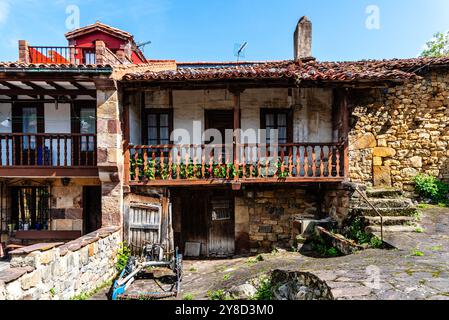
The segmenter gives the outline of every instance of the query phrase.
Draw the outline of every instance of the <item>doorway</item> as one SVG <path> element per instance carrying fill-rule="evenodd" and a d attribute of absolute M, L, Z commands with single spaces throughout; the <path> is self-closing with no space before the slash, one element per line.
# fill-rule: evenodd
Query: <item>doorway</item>
<path fill-rule="evenodd" d="M 102 195 L 102 191 L 101 186 L 90 186 L 83 188 L 83 207 L 84 233 L 87 234 L 96 231 L 102 227 L 102 205 L 101 201 Z"/>
<path fill-rule="evenodd" d="M 186 244 L 197 244 L 200 248 L 200 255 L 213 258 L 224 258 L 233 256 L 235 252 L 235 225 L 234 202 L 234 196 L 231 190 L 219 189 L 221 190 L 202 190 L 188 191 L 184 190 L 171 194 L 175 197 L 179 197 L 180 201 L 173 201 L 179 208 L 174 208 L 174 212 L 180 212 L 180 225 L 181 233 L 177 244 L 185 253 L 186 249 Z"/>

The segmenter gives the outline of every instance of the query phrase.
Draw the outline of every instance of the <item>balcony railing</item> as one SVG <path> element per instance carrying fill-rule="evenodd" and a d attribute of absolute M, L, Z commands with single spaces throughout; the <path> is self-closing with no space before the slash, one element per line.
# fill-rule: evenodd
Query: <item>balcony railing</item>
<path fill-rule="evenodd" d="M 318 144 L 308 143 L 293 143 L 273 146 L 262 144 L 241 144 L 234 149 L 234 145 L 169 145 L 147 146 L 132 146 L 128 147 L 129 157 L 129 184 L 173 184 L 186 182 L 191 183 L 237 181 L 249 183 L 264 180 L 268 182 L 283 181 L 339 181 L 345 178 L 345 164 L 344 145 L 333 143 Z"/>
<path fill-rule="evenodd" d="M 29 59 L 31 63 L 46 64 L 50 63 L 59 64 L 96 64 L 96 48 L 66 47 L 49 47 L 33 46 L 28 48 L 29 52 Z"/>
<path fill-rule="evenodd" d="M 0 133 L 0 168 L 34 168 L 38 167 L 47 168 L 93 168 L 97 166 L 97 140 L 95 134 L 46 134 Z"/>

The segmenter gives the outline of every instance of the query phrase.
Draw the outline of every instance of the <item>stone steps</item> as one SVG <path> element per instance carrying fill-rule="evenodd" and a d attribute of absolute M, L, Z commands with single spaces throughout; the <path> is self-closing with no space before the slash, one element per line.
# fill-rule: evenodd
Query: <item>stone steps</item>
<path fill-rule="evenodd" d="M 412 226 L 396 225 L 390 226 L 392 225 L 388 226 L 384 226 L 383 230 L 385 234 L 386 233 L 409 232 L 415 232 L 417 228 L 417 226 Z M 381 226 L 367 226 L 365 230 L 367 233 L 380 234 L 381 230 Z"/>
<path fill-rule="evenodd" d="M 382 216 L 387 217 L 395 217 L 406 216 L 413 217 L 416 215 L 417 211 L 418 210 L 414 207 L 402 208 L 386 208 L 376 207 L 377 210 Z M 355 208 L 351 209 L 351 214 L 358 216 L 369 217 L 378 217 L 376 210 L 375 210 L 370 207 L 358 207 L 360 208 Z"/>
<path fill-rule="evenodd" d="M 376 207 L 377 208 L 399 208 L 406 209 L 414 206 L 414 205 L 411 199 L 403 198 L 369 198 L 370 203 Z M 368 205 L 365 201 L 361 199 L 356 199 L 358 200 L 353 200 L 351 203 L 354 208 L 363 208 L 368 206 Z"/>
<path fill-rule="evenodd" d="M 368 198 L 393 199 L 399 198 L 403 197 L 403 193 L 401 190 L 393 189 L 383 189 L 377 188 L 375 189 L 368 189 L 366 190 L 366 194 Z"/>
<path fill-rule="evenodd" d="M 383 217 L 383 222 L 384 226 L 389 226 L 406 225 L 404 226 L 415 225 L 416 227 L 416 220 L 414 217 L 406 216 L 397 216 L 393 217 Z M 364 219 L 368 226 L 380 226 L 381 224 L 381 218 L 377 216 L 378 217 L 365 216 Z"/>

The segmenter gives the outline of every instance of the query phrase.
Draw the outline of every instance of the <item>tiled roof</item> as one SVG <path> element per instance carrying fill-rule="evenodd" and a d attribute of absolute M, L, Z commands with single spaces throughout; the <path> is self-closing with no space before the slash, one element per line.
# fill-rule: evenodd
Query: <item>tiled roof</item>
<path fill-rule="evenodd" d="M 109 65 L 87 65 L 83 64 L 79 65 L 73 64 L 40 64 L 12 62 L 0 62 L 0 69 L 11 71 L 16 70 L 25 70 L 38 69 L 47 71 L 56 70 L 54 71 L 74 70 L 84 71 L 106 70 L 111 70 L 112 73 L 112 67 Z"/>
<path fill-rule="evenodd" d="M 69 40 L 80 35 L 84 34 L 89 33 L 94 30 L 99 30 L 111 34 L 118 36 L 121 38 L 129 39 L 133 37 L 132 34 L 131 34 L 127 32 L 110 26 L 97 21 L 95 24 L 93 24 L 80 28 L 76 29 L 65 34 L 66 38 Z"/>
<path fill-rule="evenodd" d="M 123 77 L 123 81 L 189 81 L 241 79 L 293 79 L 303 81 L 340 81 L 344 82 L 359 81 L 400 81 L 415 78 L 418 70 L 428 66 L 436 66 L 449 65 L 449 58 L 414 58 L 416 59 L 372 60 L 349 62 L 320 62 L 312 60 L 297 62 L 293 61 L 257 62 L 227 63 L 179 63 L 176 71 L 163 71 L 159 72 L 149 71 L 141 71 L 127 74 Z"/>

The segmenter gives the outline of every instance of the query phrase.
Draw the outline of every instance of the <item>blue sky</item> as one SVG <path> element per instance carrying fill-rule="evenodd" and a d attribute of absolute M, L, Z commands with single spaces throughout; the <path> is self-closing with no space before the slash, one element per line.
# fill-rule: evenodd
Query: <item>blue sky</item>
<path fill-rule="evenodd" d="M 179 61 L 235 61 L 234 44 L 248 41 L 245 60 L 267 60 L 290 59 L 293 55 L 293 32 L 298 19 L 303 15 L 308 15 L 314 24 L 313 55 L 320 60 L 347 60 L 414 57 L 420 53 L 424 44 L 436 31 L 449 31 L 449 0 L 316 0 L 312 1 L 298 0 L 133 0 L 126 1 L 72 0 L 0 0 L 0 61 L 17 61 L 17 39 L 26 39 L 33 45 L 66 45 L 63 34 L 68 31 L 65 22 L 67 18 L 66 9 L 68 5 L 77 5 L 80 9 L 80 22 L 82 26 L 98 20 L 133 33 L 137 41 L 153 41 L 145 50 L 147 57 L 154 59 L 175 59 Z M 370 17 L 365 11 L 370 4 L 379 7 L 380 29 L 366 29 L 366 20 Z"/>

